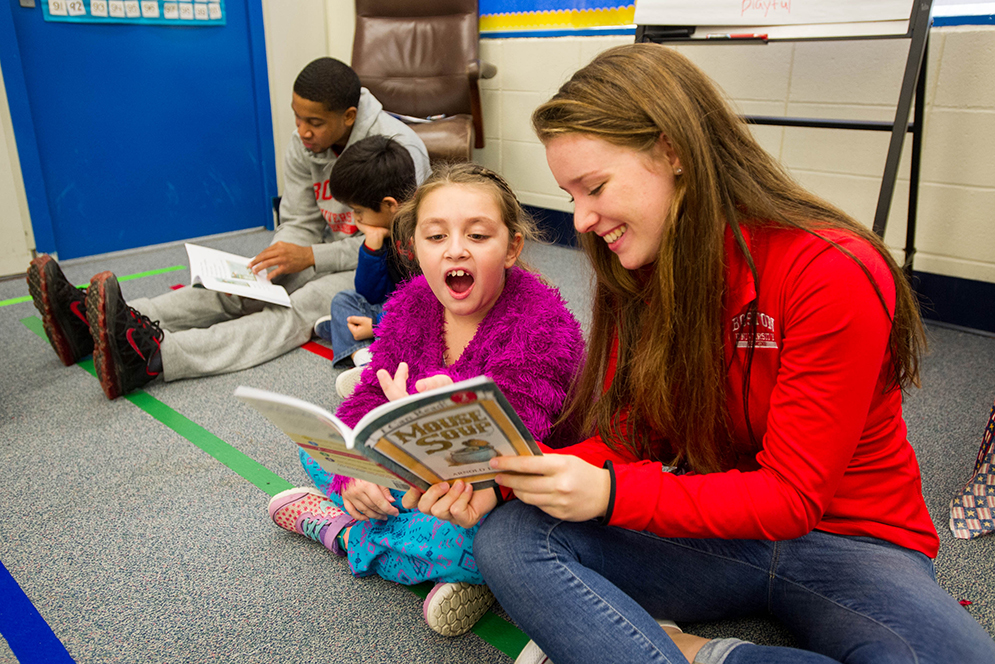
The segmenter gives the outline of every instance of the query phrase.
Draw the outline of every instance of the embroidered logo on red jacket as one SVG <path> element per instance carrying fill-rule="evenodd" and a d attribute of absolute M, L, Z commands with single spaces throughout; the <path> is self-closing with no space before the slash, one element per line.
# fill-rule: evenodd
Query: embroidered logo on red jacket
<path fill-rule="evenodd" d="M 755 349 L 778 349 L 775 333 L 775 318 L 763 313 L 757 313 L 756 318 L 756 332 Z M 731 322 L 731 329 L 735 339 L 737 348 L 748 348 L 751 335 L 754 329 L 751 316 L 748 312 L 734 317 Z"/>

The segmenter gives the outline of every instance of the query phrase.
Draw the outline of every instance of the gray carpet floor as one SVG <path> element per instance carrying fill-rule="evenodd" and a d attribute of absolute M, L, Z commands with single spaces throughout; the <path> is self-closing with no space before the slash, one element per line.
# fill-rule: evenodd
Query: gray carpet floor
<path fill-rule="evenodd" d="M 344 563 L 313 542 L 278 529 L 266 516 L 267 494 L 126 399 L 107 402 L 95 378 L 80 367 L 63 367 L 49 346 L 21 321 L 37 314 L 30 301 L 0 307 L 0 560 L 76 662 L 511 662 L 508 656 L 475 634 L 447 640 L 423 625 L 420 599 L 404 587 L 374 578 L 354 579 Z M 958 598 L 973 601 L 968 609 L 990 633 L 995 633 L 994 537 L 967 542 L 953 539 L 947 528 L 947 506 L 952 493 L 969 475 L 995 391 L 995 338 L 931 326 L 932 353 L 925 359 L 924 388 L 909 395 L 906 405 L 909 434 L 921 462 L 927 503 L 943 542 L 936 566 L 940 583 Z M 292 443 L 253 411 L 231 397 L 240 384 L 281 391 L 334 409 L 338 404 L 330 361 L 305 350 L 297 350 L 264 365 L 234 374 L 146 386 L 146 393 L 295 485 L 308 484 Z M 529 246 L 526 258 L 560 289 L 585 328 L 591 277 L 583 255 L 564 247 Z M 105 268 L 123 276 L 188 263 L 182 244 L 65 262 L 63 271 L 77 285 Z M 791 642 L 780 627 L 764 619 L 693 626 L 702 635 L 732 635 L 768 643 Z M 122 282 L 125 298 L 154 296 L 190 279 L 186 269 Z M 266 245 L 272 234 L 263 230 L 198 240 L 202 244 L 250 257 Z M 0 301 L 28 294 L 23 279 L 0 281 Z M 0 664 L 18 661 L 0 639 Z"/>

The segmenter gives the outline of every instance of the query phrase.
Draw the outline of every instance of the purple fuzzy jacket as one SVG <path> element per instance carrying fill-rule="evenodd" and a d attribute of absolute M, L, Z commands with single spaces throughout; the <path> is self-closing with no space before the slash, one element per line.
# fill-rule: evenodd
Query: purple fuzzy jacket
<path fill-rule="evenodd" d="M 361 381 L 352 396 L 339 407 L 335 415 L 352 427 L 369 411 L 387 401 L 376 377 L 377 370 L 383 368 L 394 374 L 399 363 L 407 362 L 409 366 L 408 392 L 413 394 L 416 380 L 438 374 L 448 375 L 455 382 L 485 374 L 494 380 L 535 438 L 543 441 L 562 409 L 571 380 L 582 362 L 583 342 L 579 324 L 569 311 L 556 289 L 541 282 L 538 277 L 516 266 L 506 271 L 506 284 L 496 303 L 480 324 L 474 336 L 457 362 L 447 367 L 444 362 L 444 309 L 421 275 L 399 287 L 385 305 L 383 318 L 377 329 L 378 338 L 371 347 L 373 360 L 363 371 Z M 337 475 L 330 486 L 338 493 L 350 478 Z"/>

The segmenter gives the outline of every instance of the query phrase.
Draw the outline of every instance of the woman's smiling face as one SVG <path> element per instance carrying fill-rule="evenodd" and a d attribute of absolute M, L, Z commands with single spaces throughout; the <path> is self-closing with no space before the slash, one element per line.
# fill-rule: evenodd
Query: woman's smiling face
<path fill-rule="evenodd" d="M 675 189 L 675 175 L 680 167 L 669 144 L 662 136 L 651 150 L 643 152 L 613 144 L 586 134 L 572 133 L 555 137 L 546 143 L 547 163 L 559 186 L 572 196 L 574 204 L 574 226 L 579 233 L 592 232 L 601 237 L 618 257 L 622 266 L 630 270 L 638 269 L 655 261 L 664 235 L 666 221 Z"/>
<path fill-rule="evenodd" d="M 506 269 L 515 264 L 523 243 L 521 236 L 511 237 L 495 195 L 485 187 L 473 185 L 447 184 L 428 193 L 418 206 L 414 242 L 414 249 L 419 265 L 435 295 L 450 315 L 478 323 L 494 305 L 503 290 Z"/>

